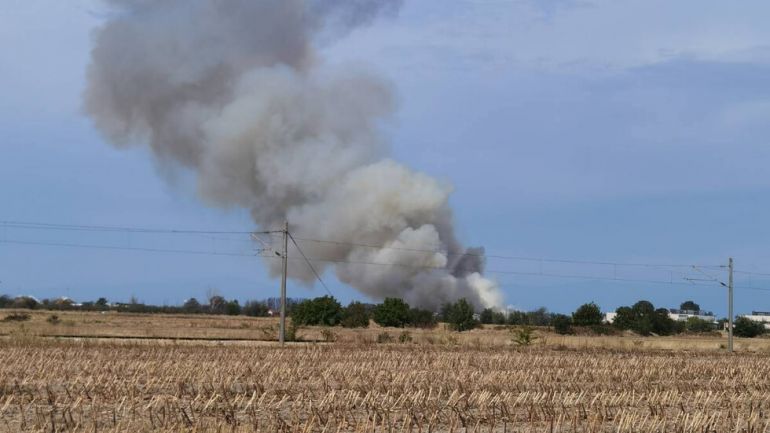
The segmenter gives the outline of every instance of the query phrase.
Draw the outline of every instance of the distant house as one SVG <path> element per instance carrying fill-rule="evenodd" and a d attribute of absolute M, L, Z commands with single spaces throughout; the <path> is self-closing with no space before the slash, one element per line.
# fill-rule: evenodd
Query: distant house
<path fill-rule="evenodd" d="M 765 329 L 770 329 L 770 312 L 756 311 L 752 311 L 752 315 L 744 315 L 740 316 L 756 322 L 760 322 L 764 324 Z"/>

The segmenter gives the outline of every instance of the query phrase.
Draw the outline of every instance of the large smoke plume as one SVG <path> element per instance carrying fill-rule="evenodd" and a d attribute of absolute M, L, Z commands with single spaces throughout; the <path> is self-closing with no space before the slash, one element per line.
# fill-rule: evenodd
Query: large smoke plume
<path fill-rule="evenodd" d="M 281 227 L 285 219 L 296 236 L 338 241 L 334 243 L 302 243 L 306 256 L 330 260 L 316 263 L 320 268 L 333 265 L 340 280 L 377 299 L 395 295 L 426 308 L 464 297 L 478 306 L 498 306 L 502 301 L 496 285 L 482 276 L 482 250 L 464 250 L 455 237 L 451 212 L 447 204 L 451 188 L 387 158 L 387 148 L 378 132 L 378 123 L 394 109 L 391 90 L 385 82 L 366 72 L 329 68 L 320 61 L 318 47 L 381 15 L 397 12 L 400 1 L 379 0 L 111 0 L 114 13 L 96 33 L 84 104 L 99 130 L 116 146 L 147 145 L 161 164 L 186 167 L 196 174 L 200 196 L 210 205 L 249 208 L 256 224 L 263 229 Z M 290 277 L 312 284 L 313 272 L 299 262 L 291 262 Z M 277 260 L 267 260 L 273 274 L 279 270 Z"/>

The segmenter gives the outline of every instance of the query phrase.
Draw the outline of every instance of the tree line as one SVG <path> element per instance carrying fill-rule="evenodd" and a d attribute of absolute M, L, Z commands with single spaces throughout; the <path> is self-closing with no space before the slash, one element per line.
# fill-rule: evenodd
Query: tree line
<path fill-rule="evenodd" d="M 687 332 L 699 333 L 710 332 L 722 327 L 726 319 L 720 320 L 716 328 L 712 322 L 695 317 L 682 321 L 672 319 L 666 308 L 656 308 L 650 301 L 642 300 L 632 305 L 617 307 L 613 323 L 606 323 L 604 314 L 596 303 L 585 303 L 569 315 L 552 313 L 543 307 L 530 311 L 504 311 L 487 308 L 476 315 L 473 306 L 465 299 L 443 305 L 439 312 L 412 307 L 401 298 L 386 298 L 381 304 L 370 304 L 354 301 L 344 307 L 333 296 L 324 296 L 311 299 L 287 298 L 287 313 L 295 326 L 317 326 L 368 327 L 371 320 L 384 327 L 404 327 L 433 328 L 440 321 L 446 323 L 452 330 L 466 331 L 481 325 L 492 325 L 550 327 L 557 333 L 568 334 L 575 332 L 576 328 L 589 329 L 594 333 L 605 334 L 627 330 L 642 335 L 671 335 Z M 0 295 L 0 308 L 41 309 L 45 310 L 108 311 L 140 313 L 242 315 L 256 317 L 276 316 L 280 308 L 280 298 L 246 301 L 242 306 L 236 298 L 229 300 L 219 295 L 213 295 L 203 304 L 194 297 L 177 306 L 161 306 L 144 304 L 133 298 L 127 303 L 111 303 L 105 298 L 79 303 L 67 298 L 37 300 L 33 297 Z M 739 337 L 755 337 L 765 333 L 764 324 L 738 316 L 734 322 L 734 334 Z M 680 311 L 691 313 L 700 313 L 700 306 L 691 300 L 680 304 Z"/>

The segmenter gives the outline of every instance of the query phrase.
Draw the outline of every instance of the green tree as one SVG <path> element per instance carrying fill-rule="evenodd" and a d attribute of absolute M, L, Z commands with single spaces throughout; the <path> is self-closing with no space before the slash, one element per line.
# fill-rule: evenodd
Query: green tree
<path fill-rule="evenodd" d="M 20 296 L 15 298 L 12 305 L 15 308 L 35 309 L 39 304 L 39 303 L 36 299 L 30 296 Z"/>
<path fill-rule="evenodd" d="M 100 310 L 105 310 L 109 309 L 109 303 L 107 299 L 103 297 L 100 297 L 95 303 L 94 305 Z"/>
<path fill-rule="evenodd" d="M 259 301 L 249 300 L 244 305 L 242 308 L 242 314 L 253 317 L 266 317 L 268 314 L 268 308 L 264 303 Z"/>
<path fill-rule="evenodd" d="M 292 322 L 299 326 L 315 325 L 330 326 L 335 326 L 341 323 L 342 317 L 342 307 L 334 297 L 328 296 L 324 296 L 315 298 L 311 300 L 306 300 L 296 305 L 292 310 Z"/>
<path fill-rule="evenodd" d="M 492 324 L 494 319 L 494 311 L 490 308 L 486 308 L 481 312 L 480 317 L 480 323 L 485 324 Z"/>
<path fill-rule="evenodd" d="M 232 316 L 240 315 L 241 311 L 241 306 L 240 306 L 238 301 L 236 300 L 232 300 L 228 302 L 227 302 L 225 306 L 225 314 Z"/>
<path fill-rule="evenodd" d="M 227 302 L 225 298 L 219 295 L 214 295 L 209 298 L 209 312 L 212 314 L 224 314 L 226 309 Z"/>
<path fill-rule="evenodd" d="M 409 324 L 414 327 L 423 328 L 432 328 L 436 326 L 436 320 L 435 315 L 432 311 L 423 309 L 415 308 L 409 309 Z"/>
<path fill-rule="evenodd" d="M 555 332 L 559 334 L 570 334 L 572 331 L 571 327 L 573 323 L 573 319 L 566 315 L 562 314 L 557 314 L 553 316 L 553 317 L 551 322 Z"/>
<path fill-rule="evenodd" d="M 679 305 L 681 310 L 696 311 L 700 311 L 700 306 L 692 300 L 688 300 Z"/>
<path fill-rule="evenodd" d="M 194 298 L 187 299 L 184 303 L 182 307 L 183 311 L 187 313 L 200 313 L 202 308 L 201 305 L 197 299 L 193 297 Z"/>
<path fill-rule="evenodd" d="M 527 319 L 527 324 L 534 326 L 550 326 L 551 322 L 551 315 L 545 307 L 541 307 L 537 309 L 526 313 Z"/>
<path fill-rule="evenodd" d="M 473 306 L 463 298 L 448 306 L 446 310 L 447 316 L 447 321 L 451 329 L 461 332 L 476 328 L 477 323 L 473 316 L 474 312 Z"/>
<path fill-rule="evenodd" d="M 621 307 L 616 310 L 617 314 L 613 324 L 616 328 L 621 329 L 632 330 L 641 335 L 649 335 L 653 333 L 660 335 L 670 335 L 680 330 L 676 322 L 669 317 L 668 310 L 662 308 L 656 310 L 651 302 L 642 300 L 636 303 L 631 307 Z"/>
<path fill-rule="evenodd" d="M 764 334 L 766 330 L 763 323 L 751 320 L 745 317 L 741 316 L 734 321 L 734 326 L 733 331 L 734 335 L 738 337 L 751 338 Z"/>
<path fill-rule="evenodd" d="M 598 305 L 592 302 L 580 306 L 572 315 L 572 321 L 575 326 L 590 326 L 602 324 L 603 316 Z"/>
<path fill-rule="evenodd" d="M 399 298 L 386 298 L 382 303 L 375 307 L 373 314 L 373 319 L 378 325 L 386 327 L 403 327 L 409 323 L 409 313 L 410 307 L 406 302 Z"/>
<path fill-rule="evenodd" d="M 343 310 L 343 318 L 341 323 L 343 327 L 350 328 L 365 328 L 369 326 L 370 316 L 365 304 L 358 302 L 352 302 Z"/>
<path fill-rule="evenodd" d="M 506 322 L 510 325 L 524 325 L 528 324 L 526 312 L 522 311 L 514 310 L 509 313 Z"/>

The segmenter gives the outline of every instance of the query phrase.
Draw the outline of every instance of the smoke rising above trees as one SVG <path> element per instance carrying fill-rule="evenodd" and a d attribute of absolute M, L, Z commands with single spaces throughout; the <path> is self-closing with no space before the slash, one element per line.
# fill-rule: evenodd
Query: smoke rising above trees
<path fill-rule="evenodd" d="M 394 111 L 393 92 L 387 82 L 370 73 L 348 68 L 341 70 L 324 65 L 318 48 L 383 15 L 397 13 L 401 1 L 284 0 L 280 1 L 229 0 L 111 0 L 114 11 L 95 34 L 84 104 L 98 130 L 116 147 L 147 146 L 163 169 L 184 169 L 194 173 L 200 198 L 211 206 L 248 208 L 256 225 L 269 230 L 288 220 L 292 233 L 341 242 L 336 244 L 308 243 L 301 246 L 309 257 L 330 260 L 338 278 L 371 298 L 402 297 L 414 306 L 435 307 L 464 297 L 477 307 L 501 306 L 502 299 L 496 284 L 483 276 L 483 249 L 471 249 L 471 256 L 455 237 L 452 213 L 447 203 L 451 187 L 388 158 L 388 147 L 377 126 Z M 309 267 L 291 265 L 289 277 L 310 285 L 314 277 Z M 279 260 L 264 259 L 273 276 L 280 271 Z M 364 265 L 377 262 L 396 266 Z M 318 267 L 332 266 L 327 262 L 318 262 Z"/>

